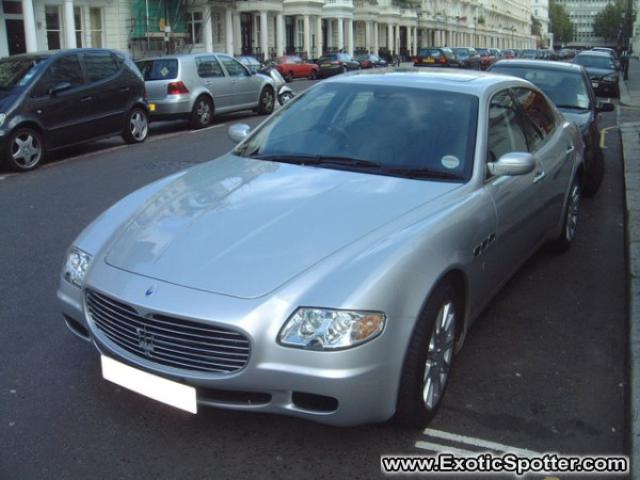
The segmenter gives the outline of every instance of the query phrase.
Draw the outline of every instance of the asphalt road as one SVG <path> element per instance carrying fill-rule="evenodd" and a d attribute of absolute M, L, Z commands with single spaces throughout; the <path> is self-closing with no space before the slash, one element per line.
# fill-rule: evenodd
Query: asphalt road
<path fill-rule="evenodd" d="M 568 253 L 560 256 L 541 251 L 524 266 L 477 321 L 459 355 L 443 407 L 427 433 L 401 430 L 389 424 L 340 429 L 284 417 L 208 409 L 193 417 L 114 386 L 101 379 L 98 355 L 93 347 L 67 332 L 54 297 L 66 247 L 87 223 L 122 196 L 151 181 L 188 166 L 213 158 L 233 147 L 225 129 L 236 120 L 255 125 L 263 118 L 245 114 L 220 118 L 210 129 L 192 132 L 179 123 L 155 125 L 153 137 L 144 145 L 125 146 L 117 139 L 63 152 L 47 165 L 29 174 L 9 175 L 0 170 L 0 390 L 0 479 L 223 478 L 370 478 L 380 475 L 379 456 L 391 453 L 425 453 L 429 445 L 450 445 L 469 450 L 483 449 L 483 440 L 537 452 L 586 453 L 627 453 L 626 315 L 622 162 L 619 135 L 614 128 L 606 133 L 607 174 L 596 199 L 584 201 L 576 242 Z M 602 127 L 616 125 L 616 113 L 605 115 Z M 294 82 L 294 89 L 304 89 L 310 82 Z M 441 432 L 463 436 L 443 440 Z"/>

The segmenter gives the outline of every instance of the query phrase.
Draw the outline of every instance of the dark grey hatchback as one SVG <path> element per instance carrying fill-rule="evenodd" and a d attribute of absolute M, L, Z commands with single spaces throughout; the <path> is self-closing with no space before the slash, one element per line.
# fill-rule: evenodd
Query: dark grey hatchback
<path fill-rule="evenodd" d="M 145 96 L 144 82 L 138 69 L 128 56 L 123 53 L 104 49 L 76 49 L 70 50 L 19 55 L 0 59 L 0 158 L 9 168 L 19 171 L 31 170 L 42 164 L 47 152 L 64 147 L 118 134 L 129 143 L 139 143 L 145 141 L 148 133 L 148 111 Z"/>

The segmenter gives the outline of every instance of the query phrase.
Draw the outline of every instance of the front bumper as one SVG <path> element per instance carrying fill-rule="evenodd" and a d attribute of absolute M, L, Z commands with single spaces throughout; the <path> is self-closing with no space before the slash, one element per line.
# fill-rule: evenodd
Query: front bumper
<path fill-rule="evenodd" d="M 322 68 L 322 67 L 318 70 L 317 74 L 319 78 L 324 78 L 343 73 L 343 67 L 341 66 L 336 66 L 334 67 L 326 68 Z"/>
<path fill-rule="evenodd" d="M 356 348 L 331 352 L 318 352 L 285 347 L 276 343 L 277 334 L 292 310 L 280 299 L 242 300 L 190 289 L 146 278 L 103 265 L 99 275 L 89 279 L 90 288 L 134 307 L 236 330 L 244 334 L 250 341 L 251 351 L 247 364 L 239 371 L 225 374 L 173 368 L 131 353 L 112 341 L 98 329 L 86 311 L 84 296 L 81 290 L 62 281 L 58 295 L 68 326 L 78 335 L 93 342 L 101 353 L 134 367 L 195 387 L 198 393 L 198 404 L 229 409 L 255 411 L 290 415 L 337 426 L 347 426 L 387 420 L 394 414 L 398 380 L 404 355 L 390 355 L 390 352 L 403 352 L 402 342 L 388 325 L 380 336 Z M 144 296 L 151 283 L 158 294 Z"/>

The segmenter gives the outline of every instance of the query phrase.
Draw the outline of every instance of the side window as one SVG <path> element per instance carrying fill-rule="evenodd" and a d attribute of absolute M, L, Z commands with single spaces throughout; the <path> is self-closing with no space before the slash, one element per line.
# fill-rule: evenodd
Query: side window
<path fill-rule="evenodd" d="M 530 143 L 530 150 L 535 151 L 543 144 L 547 137 L 553 133 L 556 123 L 556 118 L 554 112 L 547 102 L 543 95 L 538 92 L 525 88 L 516 88 L 514 90 L 516 97 L 524 112 L 525 122 L 528 132 L 532 137 L 532 143 Z M 537 135 L 531 135 L 528 131 L 535 131 Z"/>
<path fill-rule="evenodd" d="M 106 51 L 96 51 L 94 52 L 86 52 L 84 55 L 84 61 L 89 82 L 97 82 L 108 78 L 118 73 L 119 67 L 111 53 Z"/>
<path fill-rule="evenodd" d="M 517 107 L 508 90 L 495 95 L 490 104 L 488 131 L 488 151 L 487 162 L 492 162 L 498 160 L 502 155 L 512 152 L 528 152 L 526 137 L 521 125 Z"/>
<path fill-rule="evenodd" d="M 208 56 L 206 57 L 197 57 L 195 60 L 198 75 L 202 78 L 208 78 L 223 77 L 225 76 L 220 64 L 216 58 L 212 56 Z"/>
<path fill-rule="evenodd" d="M 219 56 L 219 59 L 224 66 L 228 73 L 232 77 L 246 77 L 250 76 L 250 75 L 246 68 L 235 59 L 227 56 Z"/>
<path fill-rule="evenodd" d="M 48 95 L 49 90 L 59 84 L 65 82 L 69 82 L 73 88 L 80 86 L 84 84 L 84 80 L 80 63 L 77 53 L 71 55 L 67 55 L 56 60 L 49 66 L 34 89 L 32 95 L 34 97 L 40 97 Z"/>

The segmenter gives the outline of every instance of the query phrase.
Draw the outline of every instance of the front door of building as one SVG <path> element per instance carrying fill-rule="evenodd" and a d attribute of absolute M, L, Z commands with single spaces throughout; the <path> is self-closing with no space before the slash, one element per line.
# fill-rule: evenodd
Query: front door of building
<path fill-rule="evenodd" d="M 8 44 L 9 55 L 13 55 L 22 53 L 26 53 L 25 37 L 24 24 L 23 20 L 11 19 L 6 19 L 6 26 Z"/>
<path fill-rule="evenodd" d="M 246 55 L 251 55 L 255 53 L 252 51 L 253 39 L 253 28 L 252 15 L 248 13 L 241 13 L 241 49 L 242 53 Z"/>

